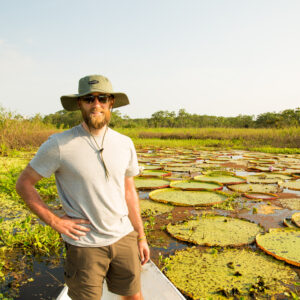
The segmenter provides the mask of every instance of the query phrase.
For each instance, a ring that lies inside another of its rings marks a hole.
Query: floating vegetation
[[[294,213],[291,218],[292,222],[297,226],[300,227],[300,212],[296,212],[298,213]]]
[[[213,246],[238,246],[253,243],[257,234],[263,232],[263,229],[258,225],[249,221],[216,215],[203,215],[199,219],[180,222],[176,224],[167,224],[167,231],[173,236],[178,239],[200,245]]]
[[[170,183],[170,187],[174,188],[178,188],[184,190],[219,190],[223,188],[223,185],[219,183],[211,182],[202,182],[194,180],[185,180],[181,181],[175,181]]]
[[[299,190],[300,192],[300,180],[291,180],[293,181],[279,182],[279,186],[281,186],[281,187],[293,190]]]
[[[148,177],[151,176],[149,177],[156,176],[161,177],[166,176],[170,176],[171,174],[171,172],[167,172],[162,170],[143,170],[141,175],[140,176]]]
[[[255,213],[262,214],[274,214],[276,210],[280,210],[283,209],[277,206],[273,205],[261,204],[263,205],[261,205],[257,208],[257,212]]]
[[[282,206],[291,210],[299,210],[300,212],[300,198],[290,198],[286,199],[280,199],[280,202]]]
[[[164,268],[164,272],[177,288],[185,294],[193,299],[221,299],[249,297],[259,297],[259,299],[285,292],[288,290],[284,285],[293,283],[299,279],[296,273],[291,268],[267,255],[248,250],[228,249],[219,252],[215,249],[203,253],[197,247],[192,247],[184,250],[178,251],[172,256],[165,260]]]
[[[174,209],[174,206],[166,204],[160,203],[155,202],[150,200],[144,199],[146,200],[140,200],[141,213],[143,217],[153,216],[165,213],[170,212]]]
[[[247,182],[254,183],[272,184],[277,184],[280,180],[281,182],[281,178],[269,178],[264,174],[260,174],[256,175],[252,175],[246,176]]]
[[[283,224],[287,227],[297,229],[299,228],[295,225],[294,224],[291,219],[292,218],[286,218],[283,220]]]
[[[150,178],[136,177],[134,178],[135,186],[138,190],[147,190],[163,188],[169,187],[170,183],[170,181],[158,178]]]
[[[229,185],[228,188],[234,191],[238,192],[242,192],[246,193],[250,192],[261,193],[273,193],[271,194],[278,192],[279,189],[278,186],[273,185],[261,184],[238,184],[234,185]]]
[[[169,203],[174,205],[185,206],[209,206],[215,204],[220,203],[228,198],[227,194],[216,191],[184,191],[172,188],[167,189],[162,189],[153,191],[149,193],[149,196],[152,200],[165,203]]]
[[[264,193],[250,192],[246,192],[248,193],[243,193],[243,196],[247,197],[245,198],[254,199],[269,200],[273,200],[278,198],[278,195],[270,193]]]
[[[225,175],[223,175],[219,173],[210,173],[206,175],[199,175],[194,177],[195,180],[204,181],[209,181],[216,182],[228,185],[243,183],[247,182],[246,181],[246,179],[242,177],[238,176],[230,175],[223,174]]]
[[[164,168],[166,170],[164,171],[179,172],[199,172],[203,169],[200,168],[183,166],[178,166],[170,167],[172,166],[168,166]]]
[[[283,260],[293,265],[300,266],[300,230],[296,229],[288,228],[277,228],[275,229],[270,229],[268,233],[264,234],[257,235],[256,240],[257,245],[263,250],[267,253],[275,257],[280,260]]]

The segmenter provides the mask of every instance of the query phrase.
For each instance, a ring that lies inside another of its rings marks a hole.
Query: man
[[[61,103],[66,110],[72,111],[80,109],[83,117],[83,123],[59,134],[52,135],[40,148],[35,156],[19,177],[16,187],[17,191],[32,211],[38,215],[43,221],[61,234],[66,244],[67,254],[65,265],[65,280],[69,289],[68,294],[72,299],[81,300],[100,300],[102,292],[102,282],[105,277],[109,291],[121,295],[124,300],[134,300],[143,299],[140,290],[140,269],[149,259],[150,252],[147,243],[140,214],[139,200],[135,188],[133,177],[139,173],[136,153],[131,139],[107,127],[111,116],[111,109],[129,104],[126,94],[113,92],[110,81],[102,75],[91,75],[80,79],[79,83],[78,94],[62,96]],[[55,174],[58,193],[66,215],[62,217],[55,215],[40,198],[34,186],[42,177],[50,177],[53,172]]]

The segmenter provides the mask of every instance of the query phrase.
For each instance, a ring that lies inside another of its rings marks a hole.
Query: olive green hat
[[[113,108],[124,106],[129,104],[129,100],[126,94],[122,93],[114,93],[112,87],[111,83],[108,78],[101,75],[89,75],[84,77],[79,80],[78,94],[67,95],[61,96],[61,103],[65,110],[72,111],[79,110],[77,102],[78,98],[95,92],[105,93],[110,94],[114,96],[114,103]]]

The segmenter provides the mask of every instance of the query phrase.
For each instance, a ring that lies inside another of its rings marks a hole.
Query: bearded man
[[[47,224],[61,234],[66,246],[65,279],[71,299],[82,300],[100,300],[102,293],[102,285],[105,277],[109,291],[122,296],[122,299],[143,300],[140,285],[140,269],[149,259],[150,252],[147,243],[140,214],[139,200],[136,191],[133,177],[139,173],[137,158],[134,146],[130,138],[120,134],[108,127],[111,114],[111,109],[129,104],[128,97],[123,93],[114,93],[110,82],[106,77],[99,75],[91,75],[80,79],[79,83],[78,94],[62,96],[60,101],[67,111],[81,110],[83,120],[81,124],[61,133],[52,135],[39,149],[37,153],[19,177],[16,187],[17,191],[32,211]],[[50,177],[54,172],[57,188],[65,215],[61,217],[53,213],[43,201],[33,186],[44,177]]]

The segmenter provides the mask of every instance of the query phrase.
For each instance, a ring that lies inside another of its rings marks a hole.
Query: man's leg
[[[124,299],[142,300],[141,291],[140,277],[141,269],[141,262],[139,258],[139,254],[137,242],[137,232],[132,232],[115,243],[110,246],[113,254],[111,262],[107,274],[106,279],[108,290],[114,293],[125,297]]]
[[[65,281],[68,287],[68,295],[73,300],[100,300],[102,293],[102,288],[103,280],[108,269],[110,261],[109,255],[110,255],[108,247],[78,247],[70,244],[66,244],[67,255],[65,265]]]
[[[121,296],[121,299],[124,300],[142,300],[144,299],[141,292],[140,292],[136,294],[131,296]]]

